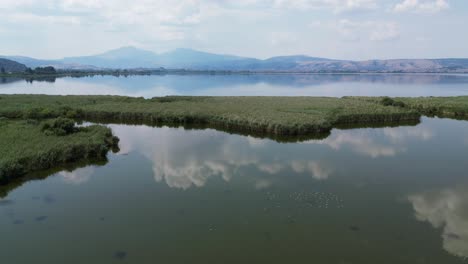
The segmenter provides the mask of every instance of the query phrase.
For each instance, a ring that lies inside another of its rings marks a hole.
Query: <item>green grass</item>
[[[208,125],[226,130],[262,133],[273,135],[302,135],[329,132],[331,128],[339,124],[371,122],[398,122],[408,120],[419,120],[419,115],[416,111],[392,106],[385,106],[379,103],[351,98],[305,97],[166,97],[149,99],[114,96],[57,96],[35,95],[0,95],[0,116],[12,118],[48,118],[62,116],[92,120],[112,120],[116,122],[143,123],[156,124],[161,123],[194,124]]]
[[[104,158],[109,149],[116,145],[116,139],[113,137],[110,129],[103,126],[93,126],[82,128],[77,128],[76,132],[61,136],[45,133],[42,129],[44,123],[33,120],[12,120],[2,119],[0,122],[0,183],[4,184],[16,178],[33,171],[47,169],[69,162],[75,161],[88,158]]]
[[[460,97],[431,97],[409,98],[367,97],[348,97],[340,98],[318,97],[202,97],[176,96],[147,99],[118,96],[59,96],[37,95],[0,95],[0,182],[5,182],[31,171],[46,169],[69,162],[92,157],[104,157],[111,146],[115,145],[114,137],[108,128],[101,126],[94,126],[79,129],[73,128],[73,122],[65,118],[81,119],[101,122],[149,124],[194,127],[212,127],[224,131],[271,138],[283,141],[300,138],[308,138],[312,136],[325,137],[333,127],[377,126],[384,123],[402,124],[418,122],[421,115],[435,115],[460,118],[468,118],[468,96]]]
[[[402,97],[392,98],[393,101],[397,103],[403,103],[403,109],[404,108],[416,111],[422,115],[447,117],[464,119],[468,118],[468,96],[457,96],[453,97],[426,97],[404,98]],[[382,97],[348,97],[368,102],[378,103],[382,103],[382,101],[386,99]]]

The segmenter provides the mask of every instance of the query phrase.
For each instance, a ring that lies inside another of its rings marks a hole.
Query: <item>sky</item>
[[[363,60],[367,59],[468,57],[468,0],[176,0],[0,0],[0,55],[21,55],[44,59],[56,59],[64,57],[96,54],[125,46],[133,46],[158,53],[177,48],[189,48],[209,52],[259,58],[298,54],[339,59]]]

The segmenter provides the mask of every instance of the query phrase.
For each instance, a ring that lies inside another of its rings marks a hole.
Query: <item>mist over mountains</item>
[[[264,60],[253,58],[216,54],[187,49],[180,49],[158,54],[153,52],[132,47],[124,47],[99,54],[90,56],[68,57],[58,60],[42,60],[21,56],[0,56],[0,58],[12,60],[33,68],[41,66],[53,66],[59,69],[77,69],[81,70],[110,69],[158,68],[196,70],[225,71],[255,71],[310,72],[413,72],[468,73],[468,59],[402,59],[357,61],[328,59],[301,55],[272,57]]]

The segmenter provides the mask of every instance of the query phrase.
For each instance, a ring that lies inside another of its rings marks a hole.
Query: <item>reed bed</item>
[[[77,128],[76,132],[60,136],[43,132],[43,126],[44,122],[40,122],[33,120],[10,120],[2,119],[0,122],[0,183],[4,184],[29,172],[39,170],[48,169],[58,165],[82,159],[93,158],[104,158],[109,150],[117,145],[117,139],[113,137],[110,129],[104,126],[93,126]]]
[[[306,97],[162,97],[149,99],[118,96],[58,96],[36,95],[0,95],[0,116],[11,118],[49,118],[63,116],[72,118],[117,120],[121,122],[141,122],[153,124],[162,123],[191,124],[199,124],[215,126],[229,130],[239,130],[276,135],[300,135],[329,132],[332,127],[340,124],[370,122],[396,122],[412,120],[418,120],[420,115],[417,111],[400,107],[388,106],[375,102],[351,98]]]

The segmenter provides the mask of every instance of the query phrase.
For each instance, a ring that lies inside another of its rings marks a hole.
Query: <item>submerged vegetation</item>
[[[74,122],[67,119],[60,118],[55,120],[47,120],[42,122],[35,120],[12,120],[4,119],[0,120],[0,183],[4,184],[31,171],[47,169],[69,162],[90,158],[105,158],[106,153],[117,144],[117,139],[113,137],[110,129],[103,126],[75,127]]]

